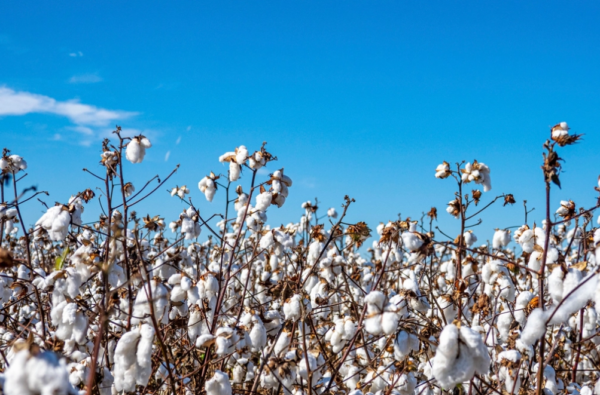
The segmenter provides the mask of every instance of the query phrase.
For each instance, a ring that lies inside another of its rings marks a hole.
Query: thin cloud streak
[[[86,104],[81,103],[76,100],[63,101],[59,101],[47,96],[21,91],[16,91],[6,87],[0,87],[0,116],[21,116],[32,113],[41,113],[59,115],[67,118],[73,123],[80,126],[84,125],[91,126],[105,126],[119,120],[130,118],[138,113],[115,110],[109,110]]]

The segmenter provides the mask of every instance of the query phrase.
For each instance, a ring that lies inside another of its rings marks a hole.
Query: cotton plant
[[[36,199],[0,202],[1,241],[0,250],[0,344],[0,383],[4,380],[4,393],[140,393],[146,391],[182,394],[268,393],[279,390],[283,394],[440,394],[444,391],[490,392],[490,385],[507,393],[543,391],[547,393],[590,394],[600,386],[594,373],[598,338],[600,239],[594,207],[586,208],[573,196],[556,196],[547,218],[527,209],[522,224],[512,229],[486,222],[485,210],[498,202],[515,203],[512,194],[502,194],[485,201],[491,189],[490,168],[480,162],[441,163],[436,169],[435,178],[455,180],[455,194],[438,200],[442,207],[447,201],[451,225],[438,225],[435,206],[418,218],[399,217],[379,223],[372,234],[368,224],[349,220],[355,202],[346,196],[341,208],[333,209],[316,199],[302,203],[296,219],[280,223],[269,221],[271,206],[283,206],[293,192],[291,179],[282,166],[270,169],[275,157],[262,145],[257,151],[241,145],[219,159],[228,166],[227,177],[202,172],[196,193],[161,176],[158,189],[171,184],[165,201],[186,206],[179,216],[163,215],[160,205],[147,214],[136,204],[154,192],[146,190],[147,180],[121,179],[125,159],[142,164],[146,147],[142,137],[126,139],[118,127],[111,140],[103,140],[99,173],[91,168],[93,188],[76,194],[67,203],[49,207],[33,229],[24,228],[19,216],[36,204]],[[543,179],[551,188],[562,181],[562,162],[557,151],[580,140],[565,123],[551,128],[544,150]],[[4,176],[24,169],[5,150],[1,163]],[[97,217],[83,205],[95,203],[94,190],[102,203]],[[42,355],[49,356],[44,368],[30,368]],[[5,183],[5,196],[12,195],[12,186]],[[595,179],[589,191],[600,191]]]

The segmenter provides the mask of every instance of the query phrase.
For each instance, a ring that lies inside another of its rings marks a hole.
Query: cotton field
[[[338,207],[321,207],[311,200],[302,204],[303,215],[284,226],[269,226],[268,212],[283,206],[294,191],[294,175],[284,171],[285,158],[276,159],[264,143],[261,147],[223,147],[224,154],[213,160],[226,174],[217,174],[208,169],[184,186],[172,185],[169,175],[154,183],[136,178],[136,170],[153,151],[147,136],[123,137],[120,127],[98,148],[100,165],[86,163],[91,184],[100,188],[72,192],[72,198],[48,208],[30,230],[23,224],[23,213],[32,209],[40,192],[24,191],[19,181],[28,165],[16,146],[4,149],[0,163],[2,175],[0,217],[0,381],[5,395],[130,394],[226,395],[235,394],[301,395],[322,394],[383,395],[440,394],[600,394],[600,340],[596,307],[600,305],[600,219],[594,211],[600,206],[579,207],[575,201],[562,201],[559,207],[550,207],[551,191],[561,185],[563,157],[574,155],[581,136],[571,133],[565,121],[553,126],[543,147],[543,173],[547,206],[516,229],[497,229],[487,224],[474,227],[474,217],[493,205],[515,204],[512,194],[494,194],[492,169],[481,161],[466,162],[457,157],[431,166],[431,176],[456,186],[456,193],[440,201],[447,211],[432,209],[420,219],[405,218],[373,226],[345,221],[354,204],[350,191]],[[160,211],[139,214],[136,205],[155,193],[187,204],[178,218],[164,218]],[[447,236],[434,227],[438,215],[451,216],[461,232]],[[210,214],[201,211],[189,198],[193,195],[209,202]],[[580,194],[599,197],[600,185],[591,179],[589,188]],[[102,205],[99,219],[87,214],[89,205]],[[483,238],[493,234],[490,244]]]

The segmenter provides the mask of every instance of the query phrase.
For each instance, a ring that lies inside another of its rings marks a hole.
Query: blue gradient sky
[[[583,143],[564,149],[563,189],[554,191],[553,199],[575,199],[586,206],[594,203],[596,179],[600,172],[597,129],[600,124],[600,2],[532,1],[396,2],[386,1],[142,2],[35,2],[2,2],[0,14],[0,85],[6,98],[0,121],[0,144],[25,157],[30,166],[23,187],[33,184],[52,193],[46,202],[63,201],[81,189],[97,186],[95,180],[81,171],[82,167],[99,170],[100,141],[115,124],[148,135],[154,143],[143,164],[126,166],[136,186],[157,173],[165,176],[178,162],[182,168],[167,186],[188,184],[195,202],[207,216],[222,209],[219,203],[208,204],[197,188],[197,182],[210,171],[227,172],[217,157],[243,143],[252,151],[268,140],[268,149],[280,159],[269,168],[283,167],[295,182],[285,207],[270,210],[269,218],[276,224],[298,220],[301,202],[318,196],[325,207],[339,207],[345,193],[357,199],[348,220],[365,220],[373,227],[400,214],[418,217],[432,206],[439,207],[441,227],[454,235],[457,223],[443,210],[453,197],[454,183],[432,177],[438,162],[479,159],[491,167],[493,188],[483,201],[503,192],[513,193],[519,203],[512,207],[490,209],[476,232],[482,241],[491,236],[493,228],[520,225],[523,220],[522,199],[528,199],[538,221],[543,216],[543,183],[541,171],[541,146],[552,124],[567,120],[576,133],[586,133]],[[16,96],[30,98],[33,93],[62,102],[73,100],[92,106],[92,120],[54,110],[7,111],[6,102]],[[162,192],[136,209],[142,214],[165,214],[167,221],[175,219],[183,206]],[[31,202],[25,221],[33,223],[43,211],[38,202]],[[115,118],[103,119],[98,109],[112,110]],[[84,220],[91,220],[95,209],[84,212]]]

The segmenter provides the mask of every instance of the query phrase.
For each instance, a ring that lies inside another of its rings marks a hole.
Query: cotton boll
[[[246,160],[248,156],[248,152],[247,148],[243,145],[242,145],[236,149],[236,153],[235,160],[238,165],[243,165]]]
[[[69,380],[69,375],[65,361],[58,359],[57,355],[49,351],[45,351],[33,356],[26,348],[16,353],[4,375],[5,380],[3,389],[5,395],[32,395],[36,394],[47,395],[71,395],[76,393]]]
[[[265,346],[267,342],[267,334],[263,322],[256,316],[251,319],[253,324],[249,335],[250,337],[252,348],[256,351],[261,351]]]
[[[548,279],[548,289],[553,300],[556,305],[562,300],[563,296],[563,282],[565,274],[560,266],[556,266],[552,271]]]
[[[411,251],[418,251],[423,244],[423,240],[417,235],[416,228],[417,223],[411,223],[408,232],[402,233],[402,238],[404,246]]]
[[[463,235],[466,246],[469,248],[478,240],[476,235],[471,231],[470,230],[466,232]]]
[[[207,395],[232,395],[232,388],[227,374],[219,370],[215,370],[214,375],[210,380],[206,381],[205,388]]]
[[[259,211],[264,211],[268,208],[272,201],[272,194],[269,192],[263,192],[256,197],[256,202],[255,209]]]
[[[550,324],[557,324],[566,322],[571,315],[584,307],[593,296],[598,284],[598,277],[594,272],[575,284],[576,279],[581,277],[581,273],[575,269],[570,269],[563,284],[563,300],[561,305],[550,309],[553,315]]]
[[[141,163],[144,158],[146,149],[151,147],[151,143],[147,138],[142,135],[138,135],[140,136],[133,137],[127,145],[126,152],[126,158],[132,163]]]
[[[525,327],[521,333],[521,337],[520,338],[523,343],[529,346],[533,345],[534,342],[539,339],[545,334],[546,330],[546,321],[548,316],[548,312],[543,310],[539,308],[535,308],[530,314],[527,320]]]
[[[509,244],[511,239],[510,235],[510,231],[501,229],[496,229],[496,230],[493,237],[493,248],[495,249],[499,249],[505,247]]]
[[[213,179],[207,176],[208,177],[205,177],[199,182],[198,187],[203,194],[204,192],[206,199],[211,203],[213,199],[216,191],[216,187],[215,183]]]
[[[302,296],[297,294],[296,294],[286,301],[283,306],[283,311],[285,316],[285,320],[296,321],[301,318],[301,310]]]
[[[488,371],[490,362],[486,347],[480,334],[467,327],[463,327],[459,328],[453,324],[446,325],[440,335],[439,343],[433,361],[433,375],[443,388],[448,389],[452,389],[455,385],[471,379],[475,373],[486,374]]]
[[[240,165],[237,163],[233,161],[231,161],[229,165],[229,179],[232,183],[238,180],[240,175],[241,169]]]
[[[136,385],[146,386],[151,375],[152,371],[152,345],[154,338],[155,331],[149,324],[142,324],[140,331],[140,339],[138,345],[136,354],[137,360]]]

